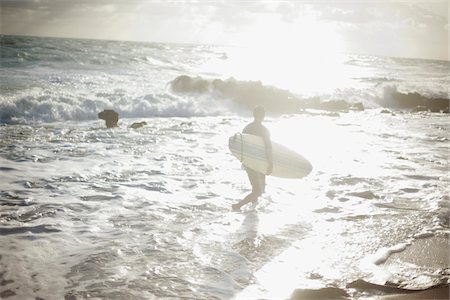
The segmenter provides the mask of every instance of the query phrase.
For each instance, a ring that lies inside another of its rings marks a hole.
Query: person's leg
[[[266,175],[261,173],[259,173],[260,183],[261,194],[264,193],[265,193],[266,181]]]
[[[248,203],[252,202],[256,202],[259,196],[263,193],[264,183],[261,179],[261,174],[265,179],[264,175],[250,169],[246,168],[246,171],[248,175],[248,177],[252,186],[252,192],[249,194],[237,204],[232,205],[232,209],[234,210],[238,210],[243,206]]]
[[[232,205],[232,209],[234,210],[238,210],[243,206],[248,203],[256,201],[258,197],[259,196],[254,193],[253,192],[249,194],[243,199],[238,203]]]

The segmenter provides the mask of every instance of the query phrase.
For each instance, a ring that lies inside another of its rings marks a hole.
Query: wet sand
[[[417,283],[407,281],[396,284],[391,283],[387,283],[383,285],[375,284],[362,280],[355,281],[347,285],[347,290],[329,287],[315,290],[305,289],[296,289],[291,296],[290,300],[319,299],[353,299],[355,296],[351,290],[355,290],[364,294],[364,298],[370,297],[371,299],[386,300],[403,300],[418,299],[422,300],[435,299],[450,299],[448,279],[450,275],[450,260],[449,239],[447,234],[444,235],[418,239],[408,246],[404,251],[392,254],[382,267],[387,269],[391,269],[401,265],[414,265],[422,270],[426,270],[435,271],[437,283],[420,286],[413,286]]]
[[[447,285],[448,286],[439,287],[424,291],[405,294],[398,294],[386,296],[379,297],[378,299],[381,300],[401,300],[418,299],[422,300],[437,299],[450,299],[449,296],[449,286]]]
[[[400,263],[410,263],[420,267],[434,269],[438,270],[442,269],[448,276],[450,272],[450,260],[449,239],[447,235],[418,239],[416,240],[402,252],[393,254],[387,261],[385,264],[388,267]],[[379,297],[380,300],[395,299],[401,300],[404,299],[450,299],[448,282],[442,282],[441,284],[422,291],[395,294]]]
[[[400,261],[408,263],[412,263],[420,267],[437,268],[449,268],[450,264],[449,257],[450,257],[449,242],[449,238],[446,234],[441,236],[436,236],[418,239],[416,240],[402,252],[395,253],[386,261],[386,266],[393,264],[397,261]]]

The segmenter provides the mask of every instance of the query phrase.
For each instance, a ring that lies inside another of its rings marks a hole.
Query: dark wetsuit
[[[265,174],[258,172],[247,167],[245,167],[247,174],[252,186],[253,192],[263,193],[265,189]],[[268,129],[260,123],[255,121],[250,123],[243,129],[243,133],[255,135],[262,137],[266,141],[264,142],[270,141],[270,134]]]

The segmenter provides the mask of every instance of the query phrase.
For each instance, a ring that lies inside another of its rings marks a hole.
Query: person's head
[[[260,106],[256,106],[253,111],[253,114],[255,121],[262,122],[264,120],[265,116],[265,111],[264,107]]]

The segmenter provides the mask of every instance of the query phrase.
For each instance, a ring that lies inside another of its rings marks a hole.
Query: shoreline
[[[384,285],[376,284],[360,279],[350,283],[344,288],[330,287],[326,287],[318,289],[295,289],[290,296],[289,300],[320,299],[355,299],[362,298],[382,300],[401,300],[418,299],[422,300],[433,299],[450,299],[450,290],[449,286],[450,274],[450,254],[448,233],[443,234],[430,237],[416,239],[402,251],[393,253],[380,267],[386,270],[401,270],[401,266],[415,267],[415,270],[420,270],[416,277],[412,276],[411,280],[406,280],[394,283],[387,281]],[[420,278],[416,282],[414,279],[421,277],[427,277],[432,278],[435,277],[438,282],[428,282],[424,279]],[[406,278],[408,274],[400,274]]]

